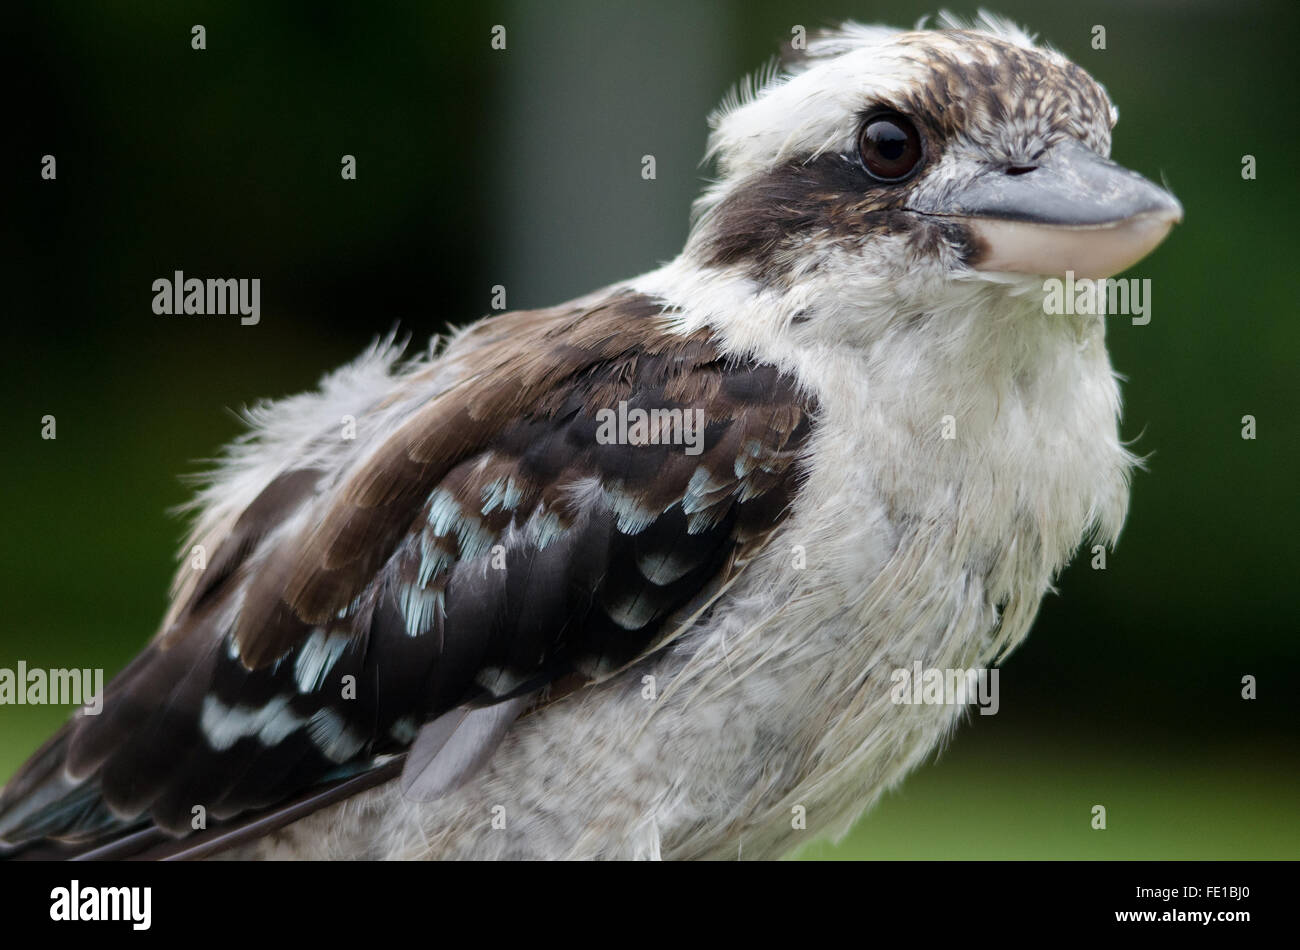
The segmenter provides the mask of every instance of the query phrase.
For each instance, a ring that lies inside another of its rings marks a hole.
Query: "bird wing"
[[[502,315],[464,334],[442,360],[465,358],[456,384],[412,405],[389,436],[335,473],[304,466],[279,472],[235,520],[199,578],[183,586],[161,634],[108,685],[100,715],[78,715],[19,771],[0,795],[0,840],[12,848],[43,839],[92,848],[141,832],[187,835],[209,819],[222,828],[269,827],[277,814],[294,818],[350,789],[393,777],[393,756],[410,754],[403,789],[422,800],[452,788],[486,760],[516,717],[538,700],[608,677],[657,648],[703,607],[781,520],[793,495],[814,406],[776,367],[722,357],[707,334],[672,332],[661,303],[625,291],[576,307]],[[668,442],[677,410],[703,421],[699,451]],[[644,409],[648,425],[607,438],[621,405],[628,421]],[[425,371],[412,371],[401,385],[427,386]]]

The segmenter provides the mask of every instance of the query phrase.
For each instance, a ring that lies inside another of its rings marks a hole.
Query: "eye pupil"
[[[897,160],[903,154],[905,141],[900,138],[895,139],[887,139],[879,142],[878,145],[880,153],[883,157],[889,160]]]
[[[862,160],[868,172],[878,180],[888,182],[898,181],[910,175],[920,163],[922,152],[920,137],[911,121],[898,113],[889,113],[871,118],[862,128],[859,145]]]

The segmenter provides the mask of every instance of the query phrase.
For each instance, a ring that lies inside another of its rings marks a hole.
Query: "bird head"
[[[1029,286],[1047,276],[1108,277],[1149,254],[1182,216],[1181,206],[1170,193],[1110,160],[1111,131],[1119,115],[1104,89],[1079,67],[1001,20],[984,15],[970,27],[944,16],[939,28],[905,31],[852,25],[810,40],[792,62],[758,77],[747,91],[730,96],[713,118],[710,149],[720,176],[698,203],[688,251],[704,268],[738,269],[767,288],[821,287],[839,294],[884,295],[913,304],[956,282]]]

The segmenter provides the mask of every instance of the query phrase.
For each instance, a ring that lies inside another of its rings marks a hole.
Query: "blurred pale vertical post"
[[[707,136],[706,116],[732,81],[728,6],[675,0],[651,5],[609,4],[592,0],[540,3],[521,0],[506,7],[507,50],[489,54],[502,57],[497,107],[487,166],[493,178],[490,283],[506,285],[509,308],[547,306],[650,269],[679,252],[687,232],[689,208],[707,171],[700,164]],[[656,180],[642,178],[642,157],[654,155]],[[481,39],[488,50],[488,24]],[[487,307],[489,287],[481,295]]]

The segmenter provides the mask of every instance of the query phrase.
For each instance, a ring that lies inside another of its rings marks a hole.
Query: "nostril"
[[[1026,174],[1035,170],[1039,166],[1033,165],[1015,165],[1005,168],[1005,174],[1015,176]]]

